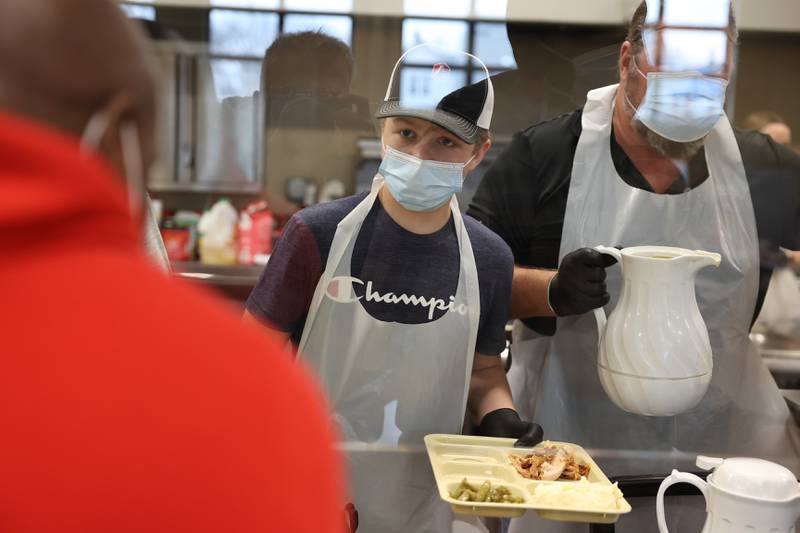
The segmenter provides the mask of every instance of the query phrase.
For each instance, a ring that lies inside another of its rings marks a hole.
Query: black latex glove
[[[557,316],[562,316],[582,314],[605,305],[609,302],[610,298],[605,285],[606,273],[605,268],[616,263],[616,259],[609,255],[601,253],[591,248],[582,248],[568,254],[563,258],[557,273],[550,283],[549,288],[549,302]]]
[[[543,438],[543,429],[538,424],[521,420],[518,414],[515,410],[508,408],[502,408],[492,411],[484,416],[477,430],[478,434],[482,436],[510,438],[516,438],[515,447],[532,447],[541,442]]]

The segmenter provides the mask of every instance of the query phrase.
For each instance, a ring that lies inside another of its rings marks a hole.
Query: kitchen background
[[[517,130],[581,106],[587,90],[616,82],[618,50],[637,0],[564,0],[557,2],[513,0],[174,0],[120,3],[121,8],[145,27],[162,75],[163,108],[160,113],[159,162],[150,174],[149,189],[176,274],[210,283],[240,304],[255,282],[285,221],[301,207],[367,189],[380,160],[380,142],[372,112],[384,95],[392,67],[403,51],[423,41],[472,52],[488,64],[496,92],[492,150],[481,168],[466,182],[460,205],[465,207],[483,172]],[[778,113],[791,126],[800,127],[800,3],[795,0],[746,0],[736,3],[740,40],[737,70],[729,88],[728,114],[740,127],[752,112],[768,110]],[[282,34],[313,30],[340,40],[350,51],[308,52],[312,47],[274,50],[270,80],[261,74],[266,50]],[[221,200],[207,224],[234,227],[207,241],[230,240],[227,251],[200,246],[197,229],[198,218]],[[406,96],[427,90],[428,74],[407,66],[401,74]],[[447,75],[455,86],[467,78],[476,82],[483,73],[470,65],[454,63]]]

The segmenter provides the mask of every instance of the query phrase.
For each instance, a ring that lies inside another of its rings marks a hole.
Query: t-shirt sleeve
[[[313,295],[322,272],[320,253],[313,232],[296,214],[287,224],[261,276],[246,302],[246,308],[251,314],[284,332],[295,334],[304,323]]]
[[[491,251],[486,257],[486,265],[479,265],[479,281],[482,287],[481,294],[481,318],[476,343],[476,351],[484,355],[500,355],[506,346],[506,338],[505,327],[508,320],[508,312],[510,301],[514,262],[512,253],[506,244],[497,240]]]
[[[527,199],[537,197],[532,179],[536,174],[531,155],[530,141],[522,131],[513,136],[511,143],[497,158],[486,172],[466,212],[499,235],[509,246],[515,257],[522,258],[527,254],[526,240],[519,232],[525,225],[521,217],[526,215],[522,195]]]

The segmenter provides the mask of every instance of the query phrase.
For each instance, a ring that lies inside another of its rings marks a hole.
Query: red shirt
[[[145,261],[128,215],[121,179],[95,157],[81,157],[76,140],[6,114],[0,114],[0,417],[0,532],[77,532],[343,532],[344,521],[339,458],[332,448],[332,436],[322,398],[303,370],[293,365],[263,333],[247,329],[215,298],[163,276]]]

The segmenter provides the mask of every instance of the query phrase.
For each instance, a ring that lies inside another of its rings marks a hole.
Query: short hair
[[[648,10],[647,4],[647,0],[643,0],[637,8],[631,20],[626,39],[632,45],[634,54],[637,54],[644,49],[643,33]],[[735,44],[738,40],[738,31],[732,2],[730,6],[729,22],[727,30],[729,40]]]
[[[334,78],[344,79],[348,86],[353,76],[354,61],[351,50],[346,43],[321,31],[306,31],[284,34],[278,37],[266,51],[262,64],[262,89],[318,89],[320,81]]]
[[[478,148],[482,147],[485,143],[491,139],[490,131],[487,129],[478,127],[478,136],[476,142],[473,144]]]
[[[786,124],[785,120],[780,115],[773,111],[760,111],[751,113],[742,123],[743,129],[752,130],[759,130],[768,125],[773,123]]]

